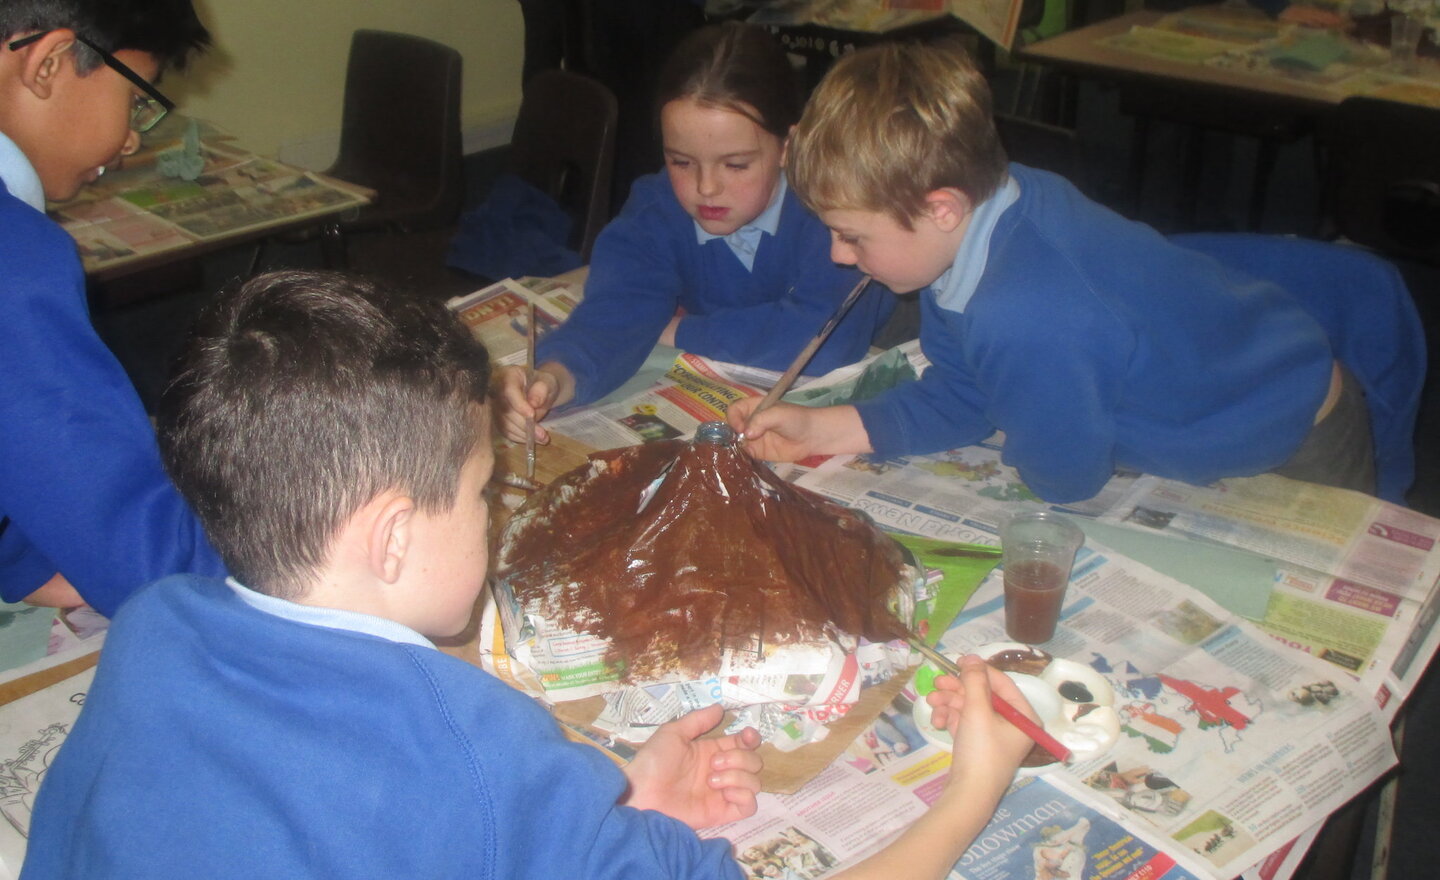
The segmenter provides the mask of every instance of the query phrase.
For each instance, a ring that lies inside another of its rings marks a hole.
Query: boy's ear
[[[961,190],[951,187],[946,187],[929,192],[925,197],[924,216],[928,217],[942,232],[949,233],[960,227],[968,220],[973,207],[970,198]]]
[[[367,561],[372,573],[384,583],[393,584],[397,582],[406,561],[413,536],[413,517],[416,509],[414,499],[402,493],[387,489],[363,508],[368,520]]]
[[[62,28],[48,32],[36,42],[21,49],[20,79],[24,87],[41,99],[50,98],[55,82],[67,63],[74,64],[74,58],[71,51],[76,41],[72,30]]]

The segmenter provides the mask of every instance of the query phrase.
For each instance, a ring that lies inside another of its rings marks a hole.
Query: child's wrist
[[[983,767],[963,767],[957,764],[952,764],[950,775],[940,796],[940,800],[953,800],[961,804],[996,804],[1012,784],[1018,767],[995,765]]]

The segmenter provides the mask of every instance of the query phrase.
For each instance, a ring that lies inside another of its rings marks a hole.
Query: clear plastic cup
[[[1046,511],[1016,514],[1002,525],[1001,538],[1004,584],[1006,632],[1011,639],[1026,644],[1040,644],[1053,638],[1076,553],[1084,540],[1083,532],[1072,522],[1061,515]]]

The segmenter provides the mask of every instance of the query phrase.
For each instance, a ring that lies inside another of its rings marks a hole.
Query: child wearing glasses
[[[8,0],[0,5],[0,333],[0,561],[0,598],[59,606],[87,603],[109,616],[138,584],[177,571],[219,574],[224,569],[194,516],[163,473],[150,423],[128,377],[92,328],[86,303],[85,279],[73,239],[45,215],[45,202],[68,200],[139,144],[139,132],[153,126],[171,105],[152,83],[166,66],[178,67],[210,39],[188,0]]]
[[[705,738],[724,715],[716,704],[663,725],[622,770],[589,746],[571,743],[536,701],[428,641],[466,629],[487,575],[488,483],[493,466],[486,353],[441,304],[337,273],[288,271],[259,276],[220,296],[204,313],[159,413],[164,459],[217,543],[235,577],[173,576],[140,590],[113,623],[84,709],[50,767],[36,799],[22,878],[120,878],[697,878],[743,880],[729,842],[693,833],[755,814],[761,764],[755,730]],[[938,678],[933,719],[957,740],[950,775],[928,812],[888,848],[842,875],[849,878],[942,878],[990,816],[1031,742],[990,708],[990,689],[1024,706],[1014,682],[970,656],[959,678]]]
[[[830,261],[828,232],[789,189],[781,168],[783,141],[799,116],[800,100],[786,55],[760,28],[733,23],[697,30],[676,48],[660,77],[657,102],[667,172],[636,180],[623,211],[597,238],[582,303],[565,324],[539,341],[538,369],[528,385],[524,368],[504,368],[499,375],[503,433],[513,441],[524,441],[528,419],[540,420],[557,405],[592,402],[618,387],[638,369],[657,341],[720,360],[784,371],[860,278],[859,273]],[[880,286],[872,284],[811,360],[807,372],[819,373],[860,359],[895,304]],[[537,440],[549,440],[544,428],[536,427]]]

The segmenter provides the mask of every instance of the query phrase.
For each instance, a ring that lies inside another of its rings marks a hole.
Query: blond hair
[[[924,208],[926,195],[941,188],[958,188],[977,204],[990,197],[1005,179],[1007,160],[993,123],[990,88],[961,45],[949,42],[928,45],[886,42],[840,59],[818,86],[792,136],[787,149],[786,176],[800,198],[813,211],[860,210],[886,212],[907,229]]]

